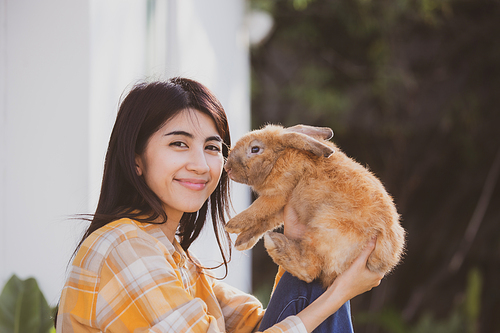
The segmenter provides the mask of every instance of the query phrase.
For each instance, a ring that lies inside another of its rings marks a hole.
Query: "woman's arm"
[[[308,332],[311,332],[328,317],[334,313],[346,302],[356,296],[370,290],[379,285],[383,275],[378,273],[375,273],[367,269],[366,264],[369,256],[375,248],[377,238],[373,238],[365,247],[361,254],[346,271],[336,278],[333,284],[318,298],[297,315],[302,321]],[[288,204],[284,210],[284,234],[289,238],[294,239],[298,239],[305,233],[305,226],[298,223],[298,219],[294,210]]]
[[[367,245],[361,254],[345,272],[338,276],[332,285],[318,298],[311,304],[303,310],[297,315],[302,321],[308,332],[311,332],[328,317],[334,313],[346,302],[356,296],[370,290],[374,287],[378,286],[384,275],[372,272],[366,268],[366,263],[369,256],[375,247],[376,239],[372,239]]]

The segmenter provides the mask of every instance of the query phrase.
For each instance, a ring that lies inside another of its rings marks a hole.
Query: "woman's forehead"
[[[165,123],[160,129],[160,131],[168,131],[174,129],[178,129],[186,131],[192,134],[199,134],[211,136],[216,135],[220,135],[216,127],[214,120],[208,115],[198,110],[189,108],[190,109],[184,109],[180,111],[174,116],[165,122]]]

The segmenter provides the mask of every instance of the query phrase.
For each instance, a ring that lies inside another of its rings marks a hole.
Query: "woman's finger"
[[[366,264],[368,258],[374,250],[376,246],[377,237],[375,236],[373,236],[368,243],[367,243],[358,257],[355,261],[356,262],[361,262]]]

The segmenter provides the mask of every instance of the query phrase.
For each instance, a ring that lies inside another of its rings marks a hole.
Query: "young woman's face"
[[[222,172],[224,161],[222,150],[223,142],[216,129],[214,121],[207,115],[196,110],[183,110],[167,122],[155,133],[151,136],[143,153],[136,156],[137,172],[143,176],[148,186],[161,199],[165,211],[169,219],[179,219],[184,212],[195,212],[199,210],[210,195],[215,190]]]

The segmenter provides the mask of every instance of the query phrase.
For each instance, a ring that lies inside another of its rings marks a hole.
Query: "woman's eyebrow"
[[[216,136],[211,136],[206,139],[205,142],[212,141],[222,142],[223,141],[221,137],[218,135],[214,135]]]
[[[164,136],[174,135],[178,135],[185,136],[191,138],[195,137],[190,133],[183,131],[173,131],[168,133],[167,132]]]
[[[173,131],[168,133],[167,132],[164,136],[174,135],[178,135],[185,136],[190,138],[194,138],[194,135],[190,133],[183,131]],[[207,137],[205,140],[205,142],[212,141],[222,142],[223,141],[221,137],[219,135],[215,135],[213,136]]]

